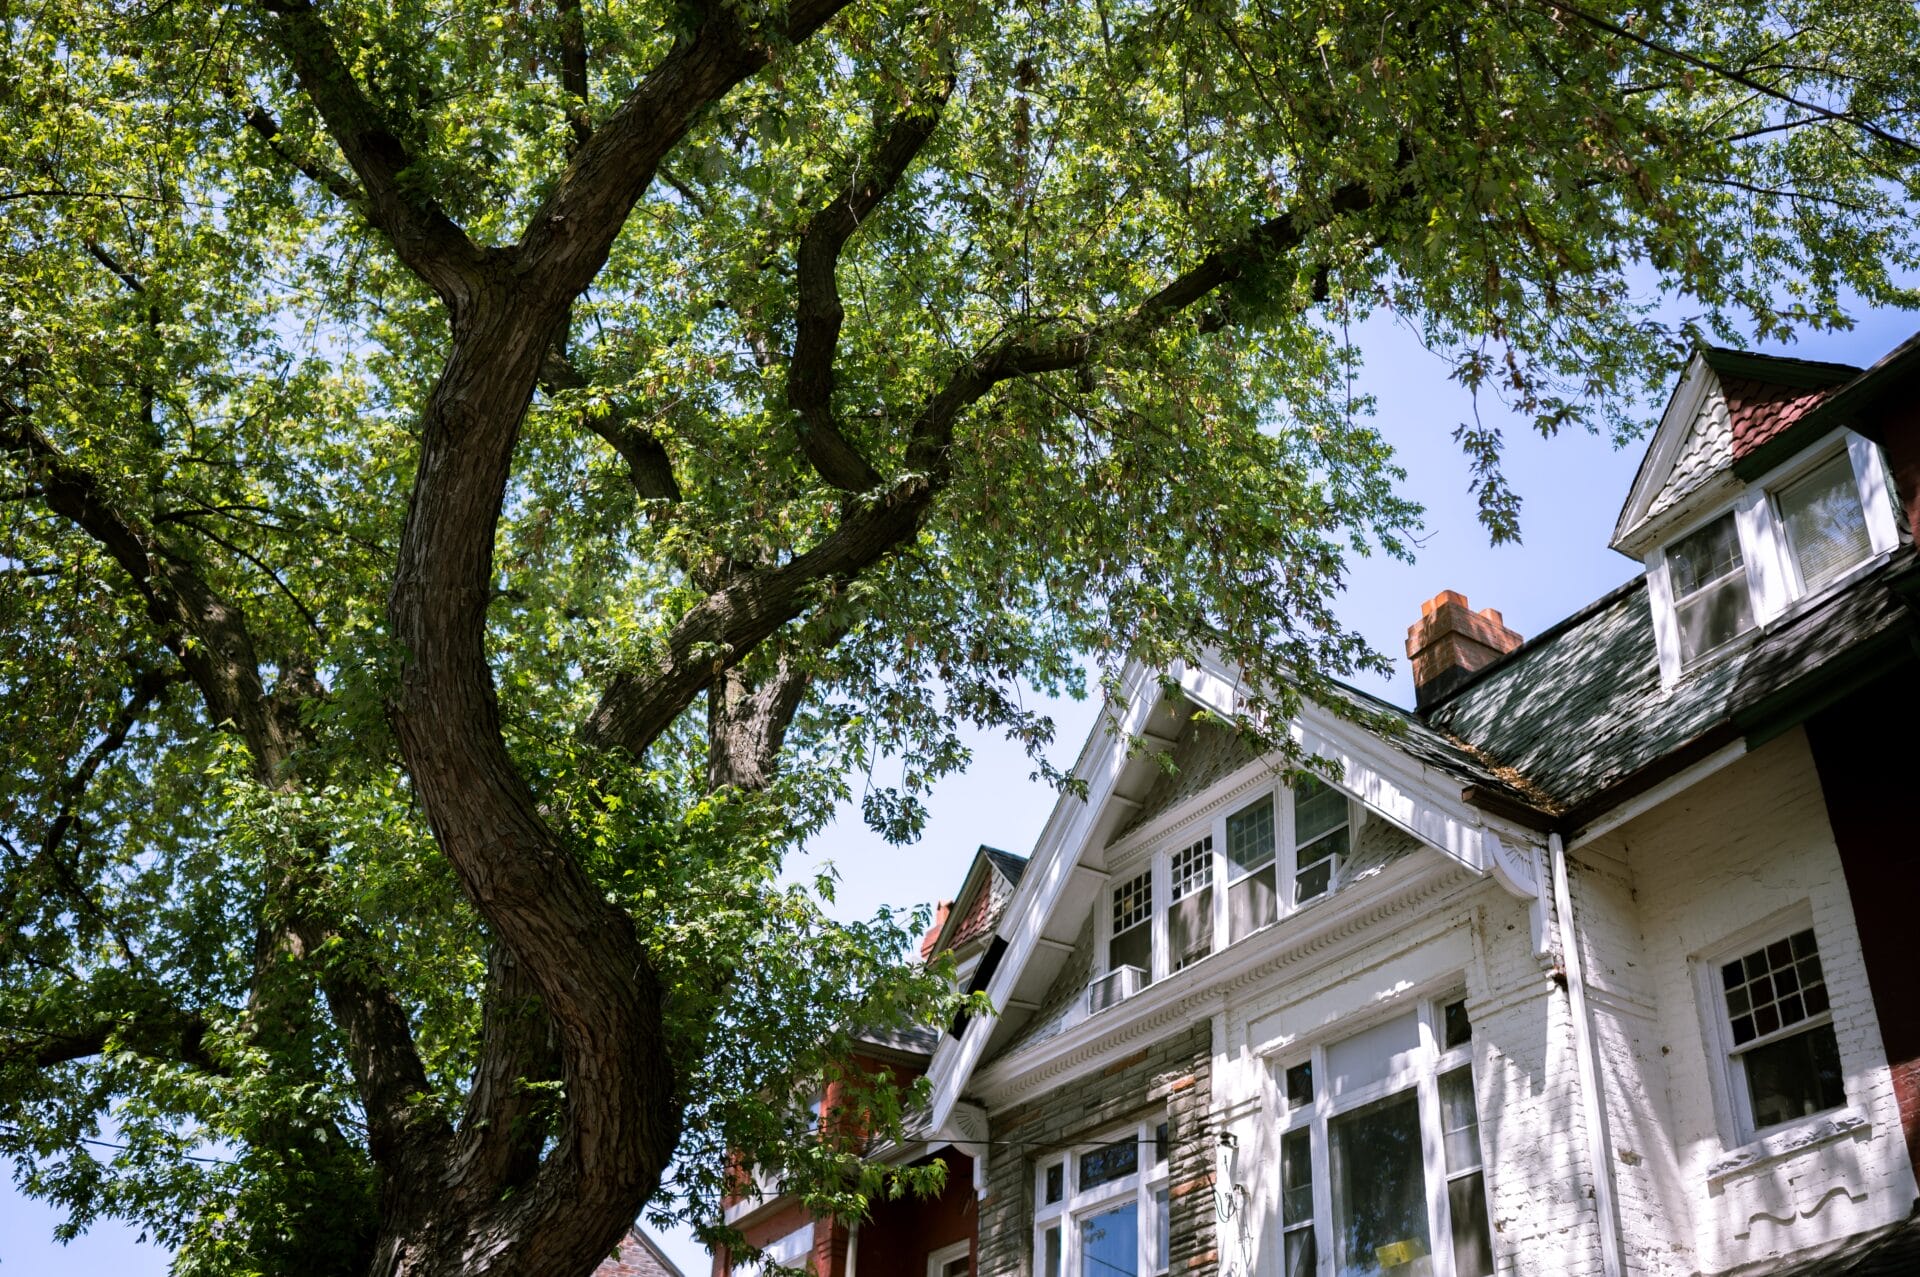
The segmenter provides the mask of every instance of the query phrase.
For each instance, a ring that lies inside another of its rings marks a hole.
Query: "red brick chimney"
[[[1421,606],[1421,619],[1409,628],[1406,647],[1412,666],[1418,708],[1425,709],[1465,681],[1472,673],[1486,667],[1522,644],[1522,636],[1505,626],[1500,613],[1490,607],[1474,613],[1464,595],[1446,589]]]
[[[954,902],[949,900],[939,902],[930,927],[920,942],[919,951],[923,961],[930,958]]]

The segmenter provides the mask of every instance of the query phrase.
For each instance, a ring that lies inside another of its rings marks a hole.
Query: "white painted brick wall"
[[[1796,730],[1574,854],[1575,907],[1587,959],[1629,1271],[1648,1274],[1714,1272],[1817,1246],[1906,1217],[1916,1196],[1847,891],[1805,736]],[[1799,906],[1809,908],[1833,1005],[1850,1114],[1865,1119],[1864,1130],[1731,1174],[1714,1176],[1711,1168],[1741,1146],[1715,1103],[1725,1072],[1703,1017],[1717,1012],[1700,994],[1697,959],[1758,922]]]

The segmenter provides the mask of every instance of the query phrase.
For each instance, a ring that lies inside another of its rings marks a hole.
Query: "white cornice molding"
[[[995,1109],[1018,1102],[1097,1067],[1131,1043],[1160,1036],[1164,1030],[1195,1021],[1283,968],[1361,943],[1383,923],[1424,908],[1469,882],[1444,857],[1415,855],[1391,866],[1375,881],[1354,886],[1350,900],[1337,893],[1323,904],[1305,907],[1260,935],[1216,953],[1119,1004],[1014,1054],[997,1059],[975,1076],[975,1091]]]

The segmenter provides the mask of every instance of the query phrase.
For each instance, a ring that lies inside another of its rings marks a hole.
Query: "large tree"
[[[875,825],[910,840],[925,782],[964,763],[959,723],[1009,730],[1039,755],[1049,726],[1019,701],[1135,655],[1162,664],[1210,644],[1244,667],[1255,727],[1372,657],[1328,610],[1349,553],[1398,552],[1415,520],[1355,385],[1346,325],[1386,308],[1544,429],[1630,430],[1639,395],[1705,334],[1773,336],[1843,322],[1842,299],[1910,302],[1920,24],[1910,0],[1034,0],[999,5],[882,0],[48,0],[6,7],[0,86],[0,913],[0,1142],[31,1192],[146,1224],[189,1271],[564,1275],[592,1268],[644,1204],[713,1220],[728,1147],[818,1163],[772,1097],[836,1064],[850,1028],[930,1012],[939,982],[897,962],[904,920],[833,926],[811,892],[777,886],[780,857],[856,789]],[[1493,430],[1460,426],[1493,534],[1516,530]],[[843,1163],[818,1169],[819,1200],[853,1211],[865,1186]],[[1656,323],[1660,294],[1694,319]]]

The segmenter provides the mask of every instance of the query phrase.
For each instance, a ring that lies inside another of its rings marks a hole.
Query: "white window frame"
[[[1843,1102],[1835,1108],[1763,1127],[1754,1123],[1746,1072],[1739,1057],[1755,1048],[1836,1023],[1832,1005],[1837,991],[1828,968],[1834,954],[1813,919],[1810,905],[1804,902],[1726,938],[1693,958],[1694,978],[1705,1034],[1717,1117],[1721,1130],[1724,1150],[1731,1152],[1793,1128],[1826,1122],[1853,1109],[1853,1096],[1846,1091],[1846,1061],[1842,1059]],[[1719,973],[1724,964],[1804,930],[1812,930],[1828,992],[1828,1010],[1736,1047]]]
[[[1276,1150],[1290,1133],[1309,1129],[1316,1273],[1328,1277],[1335,1273],[1330,1126],[1340,1116],[1410,1091],[1415,1092],[1419,1115],[1433,1277],[1455,1277],[1449,1185],[1453,1179],[1478,1172],[1483,1176],[1483,1191],[1489,1191],[1491,1162],[1482,1141],[1478,1165],[1454,1173],[1447,1170],[1439,1086],[1439,1077],[1465,1066],[1473,1078],[1473,1039],[1450,1049],[1444,1047],[1444,1007],[1468,996],[1456,984],[1442,994],[1423,996],[1413,1006],[1396,999],[1387,1015],[1372,1017],[1358,1027],[1343,1023],[1341,1034],[1269,1057],[1265,1081],[1269,1112],[1277,1128]],[[1327,1049],[1364,1031],[1411,1012],[1417,1015],[1419,1040],[1414,1063],[1383,1079],[1334,1098],[1327,1063]],[[1275,1272],[1284,1272],[1285,1240],[1283,1157],[1276,1155],[1268,1172],[1273,1176],[1271,1232],[1275,1247]],[[1311,1061],[1314,1083],[1313,1103],[1296,1108],[1290,1104],[1285,1081],[1288,1069]],[[1500,1271],[1496,1240],[1495,1269]]]
[[[971,1243],[962,1241],[933,1252],[928,1256],[927,1267],[927,1277],[943,1277],[946,1265],[960,1259],[971,1259]],[[972,1270],[970,1264],[969,1269],[970,1275]]]
[[[1730,507],[1722,504],[1675,528],[1647,558],[1647,581],[1663,684],[1671,685],[1691,669],[1707,665],[1812,601],[1836,591],[1897,547],[1898,539],[1889,474],[1879,446],[1850,429],[1835,430],[1745,486]],[[1692,662],[1683,662],[1668,548],[1726,515],[1732,510],[1746,574],[1753,624],[1745,633],[1696,656]],[[1868,535],[1869,555],[1811,594],[1802,585],[1775,500],[1775,492],[1803,478],[1844,451],[1848,456]]]
[[[1169,1189],[1170,1158],[1158,1159],[1156,1132],[1161,1120],[1151,1118],[1104,1131],[1100,1136],[1037,1160],[1033,1176],[1032,1272],[1038,1277],[1045,1277],[1045,1244],[1048,1231],[1060,1230],[1061,1277],[1078,1277],[1080,1222],[1133,1198],[1136,1205],[1139,1274],[1164,1274],[1170,1271],[1170,1256],[1160,1252],[1157,1199]],[[1078,1183],[1081,1156],[1126,1138],[1131,1133],[1140,1148],[1135,1172],[1082,1191]],[[1062,1168],[1063,1196],[1059,1202],[1046,1203],[1046,1177],[1049,1167]]]
[[[1185,821],[1154,841],[1150,848],[1124,857],[1108,874],[1096,913],[1093,983],[1111,974],[1114,894],[1144,872],[1151,872],[1151,964],[1146,973],[1146,984],[1158,983],[1172,975],[1170,923],[1173,855],[1211,838],[1212,948],[1182,971],[1199,966],[1236,943],[1245,943],[1299,911],[1332,898],[1340,889],[1364,821],[1365,807],[1341,786],[1319,778],[1347,800],[1347,856],[1334,865],[1327,890],[1304,902],[1295,903],[1298,851],[1292,786],[1274,781],[1246,789],[1207,818]],[[1233,867],[1226,853],[1227,819],[1265,799],[1274,803],[1275,919],[1236,942],[1230,942],[1229,900]],[[1320,837],[1331,837],[1336,830],[1329,830]]]

